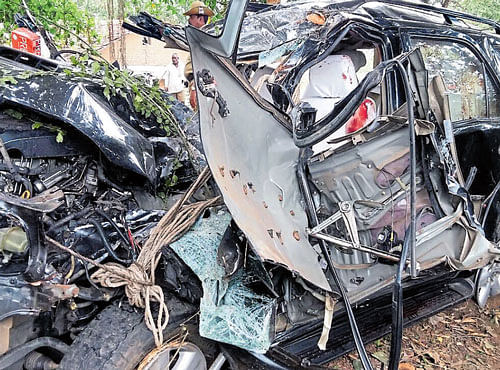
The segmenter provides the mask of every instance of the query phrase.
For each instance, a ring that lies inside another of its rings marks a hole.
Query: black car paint
[[[89,86],[80,81],[76,81],[49,74],[44,75],[35,75],[28,79],[18,79],[16,84],[11,86],[2,88],[0,92],[3,101],[22,107],[75,128],[88,138],[99,148],[109,161],[125,169],[145,177],[151,182],[155,183],[156,175],[155,162],[152,144],[116,114],[110,105]],[[14,69],[10,62],[6,62],[0,57],[0,68],[8,73],[13,74],[23,66]]]

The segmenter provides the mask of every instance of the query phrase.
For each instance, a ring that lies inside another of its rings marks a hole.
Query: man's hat
[[[201,1],[194,1],[191,5],[190,9],[184,13],[185,16],[194,15],[205,15],[210,17],[214,15],[214,12],[209,8]]]

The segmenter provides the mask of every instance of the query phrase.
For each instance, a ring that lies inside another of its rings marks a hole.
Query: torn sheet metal
[[[245,270],[240,270],[232,280],[224,279],[225,271],[217,262],[217,249],[231,220],[231,215],[224,210],[216,214],[212,213],[209,218],[202,218],[180,239],[170,246],[201,280],[204,294],[200,303],[200,324],[199,331],[201,336],[221,342],[232,344],[254,352],[265,353],[271,345],[273,338],[274,312],[276,303],[274,299],[255,293],[244,285]]]
[[[252,93],[247,81],[237,80],[241,74],[231,65],[198,47],[191,50],[194,69],[201,64],[214,76],[219,94],[226,99],[228,108],[231,113],[225,119],[215,112],[210,114],[215,103],[213,98],[205,97],[198,91],[198,103],[200,114],[200,129],[206,157],[214,177],[224,197],[225,203],[228,207],[235,221],[248,238],[256,253],[263,259],[283,264],[320,288],[327,290],[331,289],[319,262],[318,255],[309,242],[305,229],[308,224],[296,175],[296,166],[299,150],[294,144],[291,133],[275,117],[281,116],[279,112],[268,106]],[[188,31],[188,39],[192,35]]]

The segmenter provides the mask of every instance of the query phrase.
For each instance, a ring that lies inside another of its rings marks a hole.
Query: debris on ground
[[[481,309],[472,299],[453,308],[444,311],[404,330],[401,361],[399,366],[399,370],[425,370],[437,368],[455,370],[486,369],[498,369],[498,359],[496,353],[500,345],[500,296],[490,298],[485,308]],[[374,368],[380,368],[383,363],[386,368],[390,344],[390,336],[385,336],[368,345],[367,350],[371,357],[371,361]],[[357,354],[353,352],[327,364],[329,369],[359,369],[360,364]]]

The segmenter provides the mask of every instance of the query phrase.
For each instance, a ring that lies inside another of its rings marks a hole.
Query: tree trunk
[[[118,60],[121,67],[121,68],[125,68],[126,66],[126,38],[125,31],[121,25],[123,24],[124,18],[124,14],[125,0],[118,0],[118,10],[117,8],[118,15],[118,19],[120,26],[120,37],[119,56]]]
[[[113,22],[114,16],[114,7],[113,0],[107,0],[106,3],[107,7],[108,19],[108,26],[109,48],[109,61],[111,62],[115,61],[116,57],[115,49],[114,44],[114,26]]]

